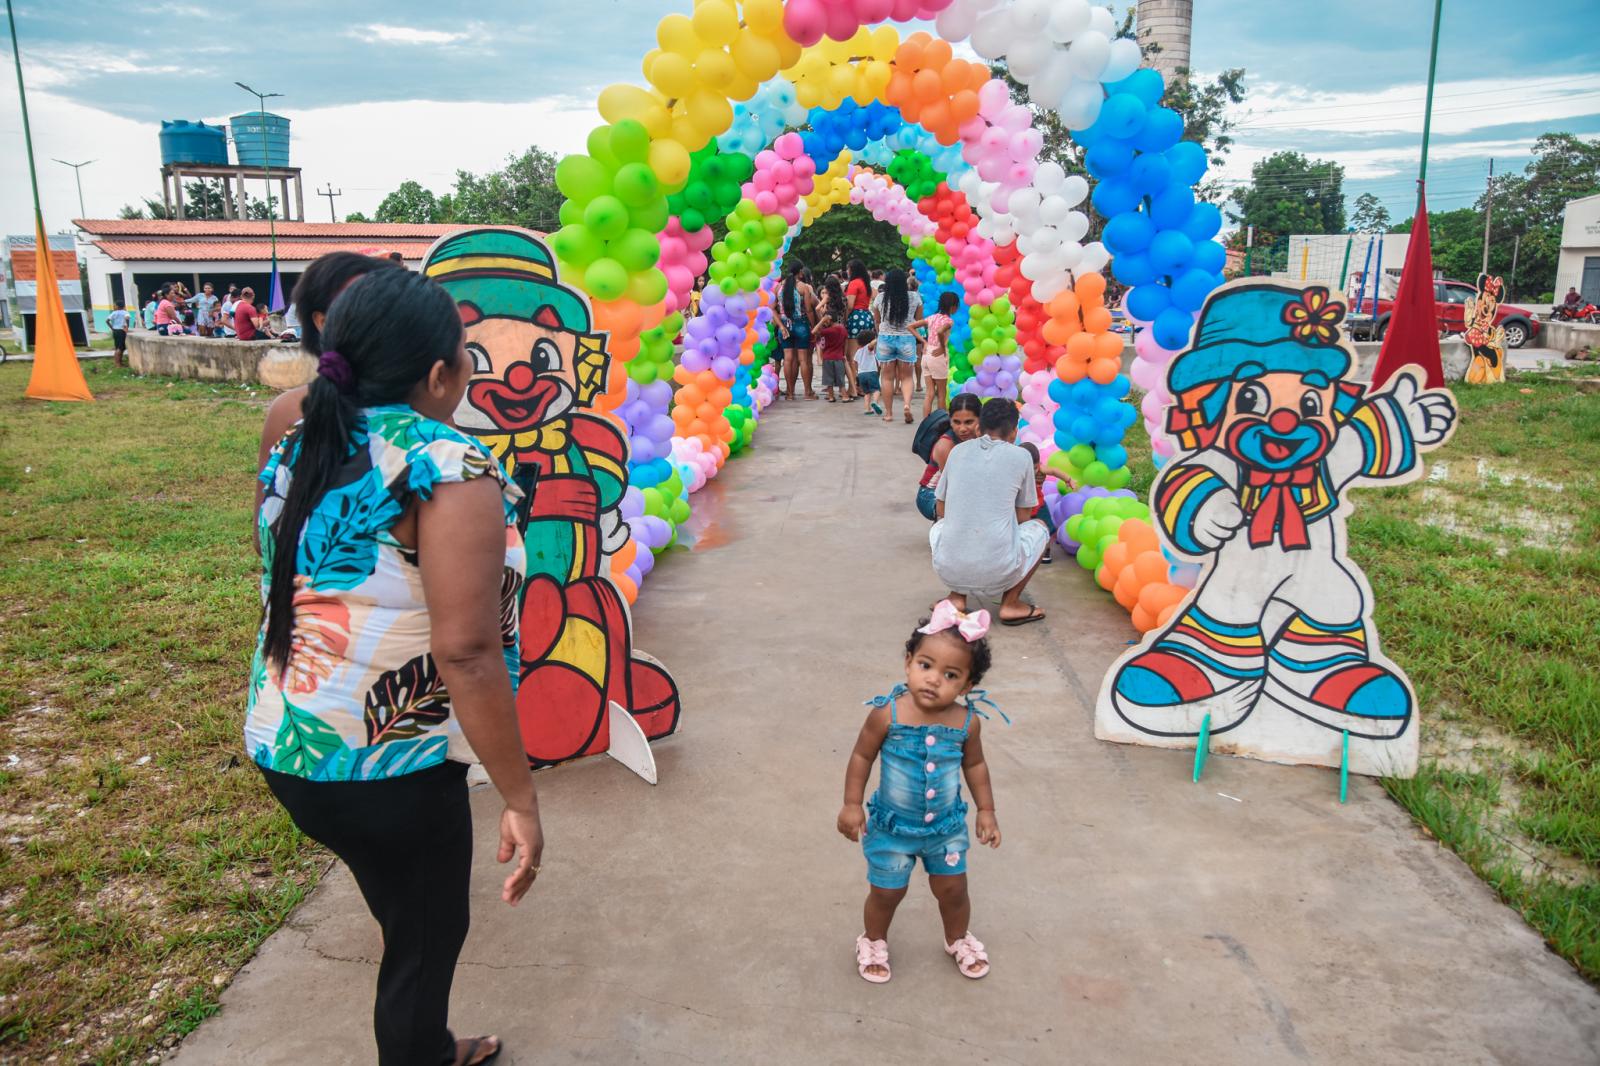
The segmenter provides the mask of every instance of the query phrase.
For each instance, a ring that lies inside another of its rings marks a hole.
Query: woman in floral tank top
[[[264,614],[250,680],[244,744],[269,786],[301,829],[347,863],[384,935],[374,1025],[380,1064],[479,1064],[499,1052],[497,1037],[455,1040],[446,1025],[453,970],[467,930],[472,831],[465,781],[467,763],[481,761],[504,799],[499,860],[519,859],[501,894],[514,905],[537,877],[543,844],[536,798],[513,707],[518,659],[516,616],[525,560],[514,509],[521,495],[483,444],[448,424],[472,373],[455,304],[437,284],[407,270],[383,270],[358,279],[332,303],[323,328],[320,368],[304,399],[304,417],[274,446],[260,476],[263,492],[258,518]]]

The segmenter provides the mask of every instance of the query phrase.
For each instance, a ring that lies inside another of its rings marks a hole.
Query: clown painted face
[[[1325,456],[1333,444],[1336,430],[1333,415],[1336,388],[1320,372],[1303,375],[1289,372],[1274,372],[1234,382],[1222,421],[1220,443],[1223,450],[1247,466],[1270,471],[1284,471],[1313,464]]]
[[[465,429],[519,433],[546,424],[568,412],[585,389],[597,359],[603,369],[604,355],[595,338],[566,330],[545,310],[531,320],[502,317],[477,318],[469,304],[462,307],[467,352],[473,363],[473,374],[464,399],[457,412],[456,423]]]

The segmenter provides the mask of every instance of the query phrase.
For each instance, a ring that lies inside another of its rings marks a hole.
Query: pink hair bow
[[[967,642],[974,642],[984,637],[989,630],[991,619],[990,613],[982,609],[969,613],[961,612],[946,598],[934,607],[928,624],[919,628],[919,632],[930,635],[955,627]]]

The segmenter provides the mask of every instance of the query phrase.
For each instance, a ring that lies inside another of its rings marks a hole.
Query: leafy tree
[[[1429,219],[1429,234],[1434,268],[1448,278],[1470,282],[1475,281],[1481,265],[1483,216],[1473,207],[1464,207],[1455,210],[1431,213]],[[1392,232],[1411,233],[1415,222],[1414,216],[1394,226]]]
[[[1391,218],[1387,209],[1377,197],[1370,193],[1363,193],[1357,198],[1354,211],[1349,220],[1351,228],[1358,232],[1380,232],[1390,228]]]
[[[834,207],[800,233],[791,244],[785,261],[796,259],[810,267],[819,280],[822,273],[837,272],[842,274],[850,259],[859,258],[871,269],[907,269],[908,263],[904,244],[892,223],[876,221],[862,205],[847,204]]]
[[[1343,169],[1338,164],[1325,160],[1309,160],[1299,152],[1281,151],[1253,164],[1251,184],[1234,190],[1228,212],[1233,221],[1256,228],[1256,244],[1263,244],[1275,238],[1295,234],[1341,233],[1345,228],[1344,196],[1342,191]]]
[[[366,223],[374,220],[368,218],[364,213],[358,211],[346,214],[344,221],[348,223]]]
[[[438,197],[414,180],[407,180],[382,200],[375,211],[375,222],[432,223],[440,221]]]
[[[206,220],[223,219],[226,215],[224,199],[220,181],[214,185],[207,179],[198,179],[184,184],[185,218]],[[171,220],[178,218],[175,209],[170,211],[162,200],[147,197],[142,200],[143,206],[125,205],[119,210],[119,219],[135,219]],[[265,221],[269,217],[266,199],[249,199],[246,206],[246,219]],[[274,196],[278,217],[282,217],[282,203]]]

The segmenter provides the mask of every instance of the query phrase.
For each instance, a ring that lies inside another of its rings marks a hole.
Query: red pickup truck
[[[1435,279],[1436,313],[1441,334],[1458,334],[1465,331],[1464,318],[1465,305],[1476,296],[1476,286],[1465,282]],[[1501,303],[1496,311],[1496,323],[1504,328],[1506,347],[1521,348],[1538,336],[1542,323],[1532,311],[1516,305]],[[1377,299],[1377,313],[1373,314],[1373,302],[1370,294],[1355,311],[1371,317],[1371,336],[1380,340],[1386,331],[1394,302],[1385,298]],[[1352,325],[1359,330],[1359,317]]]

